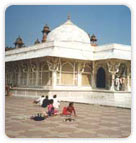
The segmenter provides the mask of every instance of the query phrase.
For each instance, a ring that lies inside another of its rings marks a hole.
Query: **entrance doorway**
[[[105,88],[106,86],[106,81],[105,70],[101,67],[100,67],[97,72],[96,83],[96,87],[99,88]]]

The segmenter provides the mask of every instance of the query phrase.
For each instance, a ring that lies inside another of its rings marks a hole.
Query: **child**
[[[71,102],[70,102],[68,107],[64,107],[62,113],[62,115],[72,115],[73,112],[75,117],[76,116],[76,112],[73,105],[75,103]]]
[[[59,109],[60,103],[58,100],[57,95],[54,95],[53,98],[53,102],[54,100],[53,106],[57,109]]]
[[[56,115],[57,111],[58,112],[53,106],[53,100],[50,100],[50,104],[46,107],[48,107],[48,113],[47,111],[48,116]]]

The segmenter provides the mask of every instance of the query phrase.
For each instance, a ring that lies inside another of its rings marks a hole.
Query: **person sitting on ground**
[[[46,108],[49,104],[50,102],[48,98],[48,94],[43,101],[42,106],[42,107]]]
[[[74,116],[76,116],[76,112],[74,106],[73,107],[74,103],[72,102],[70,102],[68,107],[64,107],[61,115],[72,115],[73,112],[74,114]]]
[[[60,104],[60,102],[59,102],[56,94],[52,96],[49,96],[49,100],[53,100],[53,105],[58,111]]]
[[[57,98],[57,95],[53,95],[53,106],[57,109],[59,109],[60,105],[60,103]]]
[[[50,100],[50,104],[46,107],[48,107],[48,113],[47,111],[48,116],[56,115],[58,111],[54,108],[53,104],[53,100]]]
[[[38,99],[34,100],[33,104],[34,103],[35,103],[41,106],[42,106],[43,102],[44,98],[45,99],[44,95],[40,96]]]

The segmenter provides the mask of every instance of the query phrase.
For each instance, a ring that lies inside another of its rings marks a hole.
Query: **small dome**
[[[22,39],[19,35],[18,37],[14,43],[15,45],[18,44],[24,44]]]
[[[14,44],[16,48],[20,48],[25,46],[21,37],[19,36],[14,43]]]
[[[47,33],[47,35],[50,31],[50,29],[48,25],[46,24],[43,28],[42,33]]]
[[[96,36],[93,34],[90,38],[91,41],[93,42],[97,41]]]
[[[87,33],[83,30],[74,24],[72,23],[70,19],[68,19],[65,23],[56,28],[49,33],[47,37],[47,41],[54,41],[69,42],[79,42],[86,43],[90,43],[90,39]]]

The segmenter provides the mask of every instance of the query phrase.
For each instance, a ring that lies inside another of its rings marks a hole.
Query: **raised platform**
[[[95,104],[109,106],[121,107],[126,108],[131,108],[131,92],[121,91],[113,91],[96,89],[86,90],[88,89],[84,90],[64,90],[49,90],[34,88],[36,89],[30,88],[16,88],[12,89],[12,95],[15,96],[34,97],[32,98],[37,97],[43,95],[48,95],[50,96],[54,94],[57,94],[60,101],[70,101],[82,103]]]

